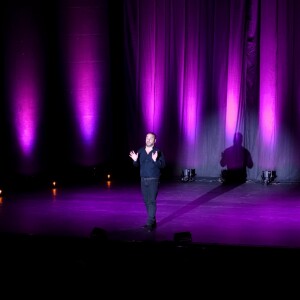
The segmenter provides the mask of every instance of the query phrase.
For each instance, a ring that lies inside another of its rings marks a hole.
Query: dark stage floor
[[[104,265],[109,266],[105,270],[122,266],[123,271],[130,269],[135,265],[154,269],[178,271],[178,267],[196,270],[220,270],[220,266],[226,264],[232,268],[233,264],[263,269],[268,270],[282,266],[298,267],[300,258],[300,186],[296,183],[282,183],[274,182],[268,185],[251,181],[238,186],[222,186],[218,180],[200,179],[185,183],[174,178],[174,181],[162,182],[158,198],[157,219],[158,225],[156,231],[149,233],[141,228],[147,218],[142,200],[138,181],[129,183],[115,182],[103,182],[90,186],[49,188],[34,190],[4,193],[1,198],[0,212],[1,254],[6,258],[3,266],[27,268],[61,270],[75,272],[102,270]],[[229,269],[221,269],[226,273]]]
[[[158,226],[155,232],[149,233],[140,228],[146,221],[146,214],[139,187],[139,182],[126,183],[105,182],[90,186],[72,187],[58,187],[54,190],[49,188],[13,193],[3,194],[0,209],[1,214],[0,225],[0,232],[4,234],[24,235],[30,237],[40,236],[47,237],[68,237],[89,238],[98,234],[92,230],[103,229],[108,240],[132,242],[137,241],[162,242],[173,241],[175,233],[190,232],[192,243],[199,243],[205,245],[249,246],[258,247],[277,247],[300,248],[300,184],[274,183],[267,185],[256,182],[248,182],[239,186],[223,186],[216,180],[196,180],[192,182],[184,183],[179,180],[171,182],[162,182],[158,196],[157,219]]]

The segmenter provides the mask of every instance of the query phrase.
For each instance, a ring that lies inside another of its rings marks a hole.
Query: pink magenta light
[[[93,87],[94,78],[98,76],[97,71],[93,68],[96,67],[92,64],[86,64],[72,64],[72,81],[74,85],[74,90],[75,110],[75,114],[76,122],[79,126],[79,129],[82,137],[86,144],[88,145],[92,143],[95,137],[95,131],[98,117],[98,113],[99,106],[98,101],[98,90],[94,85]]]
[[[269,168],[275,168],[275,161],[274,152],[276,139],[275,132],[276,104],[277,77],[276,73],[277,65],[277,45],[276,12],[276,6],[272,6],[262,3],[262,10],[267,12],[264,19],[262,19],[261,30],[261,46],[260,53],[261,51],[260,74],[260,103],[259,122],[261,137],[260,145],[263,152],[260,158],[260,163],[262,167]],[[273,14],[268,10],[273,9]]]
[[[203,82],[205,81],[205,63],[203,59],[204,48],[200,40],[205,36],[199,37],[199,30],[201,17],[199,15],[199,11],[192,4],[191,6],[181,3],[182,7],[177,12],[175,25],[174,36],[176,59],[175,63],[178,71],[176,80],[178,103],[178,113],[180,125],[182,129],[181,134],[181,151],[186,154],[179,159],[181,164],[189,168],[193,168],[199,159],[195,154],[197,151],[197,144],[202,116],[202,100],[204,92]],[[189,17],[185,19],[187,14]]]
[[[140,76],[141,96],[143,119],[147,129],[159,133],[161,126],[163,111],[165,96],[164,98],[165,90],[165,43],[164,10],[159,5],[159,3],[148,1],[141,6],[141,30],[140,41],[141,45],[140,62],[139,60],[141,71]]]
[[[66,60],[68,61],[68,79],[71,97],[70,99],[71,107],[74,112],[74,120],[76,124],[79,135],[78,143],[82,145],[87,154],[91,159],[91,154],[95,149],[98,136],[100,117],[102,112],[101,107],[103,92],[106,87],[104,78],[108,76],[107,69],[108,62],[107,57],[107,29],[105,13],[106,13],[105,7],[96,9],[83,3],[82,6],[70,6],[65,8],[68,22],[66,26],[67,46]]]
[[[230,37],[229,41],[228,64],[227,94],[226,119],[226,145],[228,146],[232,143],[232,139],[236,131],[240,129],[239,110],[239,106],[243,100],[241,93],[241,86],[243,77],[243,41],[244,27],[240,24],[243,24],[245,5],[244,1],[236,1],[236,5],[229,7],[231,8],[230,13],[231,16],[230,21]]]
[[[239,90],[231,90],[227,95],[227,99],[226,120],[226,143],[227,147],[231,142],[232,144],[232,139],[236,130],[237,126],[238,105],[239,99]]]
[[[30,21],[26,18],[20,18],[16,23],[14,33],[11,34],[11,41],[8,47],[9,53],[9,67],[8,69],[10,81],[10,96],[11,100],[10,105],[14,128],[19,146],[23,155],[27,157],[33,156],[34,147],[36,143],[37,133],[40,124],[39,124],[41,105],[42,77],[40,70],[41,59],[40,58],[40,48],[38,45],[38,38],[37,33]]]
[[[17,84],[15,95],[13,101],[14,123],[17,134],[17,137],[23,153],[26,156],[30,156],[33,150],[36,138],[37,124],[38,115],[39,111],[38,102],[38,97],[36,94],[36,86],[33,81],[28,78],[21,82],[19,86]]]

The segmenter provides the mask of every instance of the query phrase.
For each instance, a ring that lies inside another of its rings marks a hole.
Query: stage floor
[[[110,181],[87,186],[49,188],[4,194],[1,198],[0,213],[0,231],[1,245],[0,254],[5,257],[4,264],[8,270],[23,270],[34,269],[38,274],[49,270],[64,274],[82,276],[87,273],[102,271],[106,262],[106,273],[119,271],[121,281],[135,263],[137,267],[136,277],[154,270],[163,270],[169,276],[174,273],[181,278],[196,271],[217,272],[222,281],[234,264],[243,268],[236,273],[237,277],[250,268],[257,270],[268,270],[268,276],[279,268],[280,264],[286,270],[292,266],[296,271],[300,265],[300,186],[295,183],[274,183],[267,185],[257,182],[250,182],[237,186],[224,186],[217,180],[199,179],[186,183],[176,180],[161,183],[157,204],[157,229],[150,233],[140,228],[146,222],[146,213],[140,190],[139,181],[128,183]]]
[[[109,240],[126,241],[151,241],[156,242],[173,241],[176,233],[187,232],[191,233],[191,242],[207,245],[217,245],[300,248],[300,185],[287,183],[274,183],[267,185],[256,182],[250,182],[237,186],[224,186],[216,180],[197,180],[185,183],[178,180],[167,182],[161,182],[157,203],[157,228],[154,232],[148,233],[140,227],[146,222],[146,213],[140,190],[139,183],[105,182],[90,186],[72,187],[62,187],[58,185],[56,189],[48,188],[42,190],[3,194],[0,209],[0,233],[5,234],[51,237],[73,237],[90,238],[99,228],[104,232]]]

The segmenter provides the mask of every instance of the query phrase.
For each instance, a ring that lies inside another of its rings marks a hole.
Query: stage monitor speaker
[[[192,241],[192,237],[191,233],[186,231],[187,232],[178,232],[174,234],[174,242],[179,243],[191,243]]]
[[[181,181],[186,182],[194,181],[194,178],[196,174],[195,171],[195,169],[183,169],[182,172],[181,177]]]
[[[104,229],[96,227],[94,228],[93,229],[90,235],[90,236],[93,240],[102,241],[108,241],[108,237],[107,233]]]

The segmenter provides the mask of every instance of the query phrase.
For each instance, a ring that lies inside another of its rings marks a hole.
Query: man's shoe
[[[148,232],[151,232],[155,230],[157,226],[156,223],[157,222],[153,223],[153,224],[148,226]]]
[[[153,226],[148,226],[148,227],[147,231],[150,232],[151,232],[155,229],[154,228]]]

